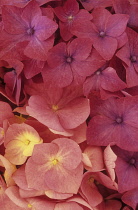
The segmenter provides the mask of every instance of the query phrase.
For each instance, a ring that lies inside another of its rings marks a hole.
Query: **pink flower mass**
[[[0,210],[104,210],[138,210],[138,0],[0,0]]]

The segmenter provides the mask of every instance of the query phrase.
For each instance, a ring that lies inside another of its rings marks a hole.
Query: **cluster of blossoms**
[[[0,210],[7,210],[115,210],[138,210],[138,204],[138,0],[0,0],[0,131]]]

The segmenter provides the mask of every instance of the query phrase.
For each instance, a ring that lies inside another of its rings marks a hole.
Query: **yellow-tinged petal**
[[[24,149],[23,154],[25,156],[31,156],[33,152],[34,147],[36,144],[40,144],[44,141],[40,140],[42,141],[37,142],[39,143],[29,142],[30,143],[26,144],[26,148]]]
[[[15,140],[11,141],[6,145],[5,156],[10,162],[16,165],[20,165],[24,163],[26,161],[27,157],[23,155],[23,151],[26,149],[26,145],[22,142],[20,141]]]
[[[33,133],[28,131],[25,131],[21,132],[18,136],[17,134],[16,140],[24,142],[26,145],[26,141],[35,142],[36,143],[42,141],[42,139],[38,136],[37,136]]]
[[[5,156],[10,162],[15,164],[18,165],[23,164],[26,160],[28,156],[31,156],[34,148],[35,143],[36,144],[40,144],[44,141],[38,136],[40,135],[35,135],[35,133],[26,130],[21,132],[15,137],[15,138],[6,145]]]
[[[12,178],[12,174],[17,170],[15,165],[14,165],[7,160],[4,156],[0,155],[0,161],[3,163],[1,164],[4,168],[5,166],[5,171],[4,176],[7,186],[11,186],[16,184],[15,183],[13,179]]]

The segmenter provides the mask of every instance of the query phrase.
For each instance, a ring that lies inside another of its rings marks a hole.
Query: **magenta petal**
[[[137,102],[137,97],[126,97],[116,100],[117,99],[112,99],[105,101],[103,105],[99,106],[99,110],[96,111],[100,113],[99,114],[93,117],[90,122],[88,126],[87,135],[87,139],[89,144],[93,145],[102,146],[100,145],[106,146],[109,144],[116,144],[123,149],[134,151],[138,151],[138,145],[137,141],[138,129],[137,121],[135,115],[137,116],[137,110],[138,108],[135,102],[135,99]],[[125,145],[124,143],[125,140]]]
[[[75,72],[76,71],[77,74],[83,77],[85,77],[91,75],[92,71],[92,67],[91,62],[87,61],[75,61],[73,62],[72,63],[72,68]]]
[[[128,15],[120,14],[114,14],[116,15],[112,15],[108,21],[106,26],[107,30],[106,28],[106,34],[109,36],[115,37],[119,36],[125,31],[126,27],[129,17]]]
[[[73,75],[70,65],[69,65],[65,63],[65,65],[63,62],[63,64],[56,67],[52,69],[48,68],[48,70],[42,73],[44,73],[44,81],[49,82],[50,82],[52,86],[57,86],[61,88],[70,85],[73,80]]]
[[[65,23],[59,22],[60,34],[62,38],[64,41],[68,41],[72,38],[73,34],[72,34],[68,23],[67,22]]]
[[[125,193],[122,197],[122,201],[133,208],[134,209],[138,208],[137,207],[138,202],[137,204],[138,198],[138,188],[136,188],[134,189],[129,191]]]
[[[106,90],[108,90],[112,92],[113,92],[124,89],[125,87],[126,89],[126,84],[119,78],[115,70],[116,69],[114,69],[110,67],[106,68],[102,73],[101,78],[101,87]]]
[[[22,34],[24,35],[26,31],[27,24],[22,20],[21,15],[22,10],[20,8],[9,6],[5,6],[4,8],[3,6],[2,13],[3,18],[2,16],[2,18],[4,23],[4,27],[7,33],[8,32],[10,34]]]
[[[92,14],[87,11],[84,9],[80,9],[78,13],[76,15],[74,21],[72,25],[75,23],[75,24],[77,28],[77,23],[81,22],[82,23],[86,22],[86,19],[88,21],[93,19],[93,18]],[[71,33],[72,31],[72,26],[70,29]]]
[[[122,47],[116,54],[117,57],[119,58],[124,62],[125,62],[126,65],[129,66],[131,65],[130,55],[131,57],[130,51],[129,44],[124,44],[126,45]]]
[[[33,19],[32,24],[33,25],[35,25],[35,34],[33,35],[37,36],[38,39],[42,41],[47,39],[57,30],[58,26],[55,22],[48,18],[43,16],[37,16]]]
[[[30,24],[34,17],[41,16],[42,14],[41,10],[39,6],[36,1],[30,1],[32,2],[28,2],[30,3],[24,8],[21,16],[23,20],[27,23],[27,24],[29,28]]]
[[[86,39],[76,38],[78,39],[74,39],[68,47],[68,51],[69,55],[73,56],[73,60],[74,59],[78,61],[81,61],[86,60],[86,59],[90,54],[92,48],[92,44],[90,39]]]
[[[92,21],[99,31],[104,31],[105,29],[106,23],[108,19],[112,16],[110,12],[107,10],[103,8],[97,8],[95,9],[94,9],[92,13],[93,17],[93,20]]]
[[[67,17],[63,9],[63,7],[56,7],[54,10],[55,15],[63,22],[66,22],[67,21]]]
[[[26,78],[29,79],[38,74],[41,72],[44,64],[44,62],[35,60],[33,59],[28,59],[30,60],[26,60],[22,63],[24,63],[24,67],[23,71],[25,75]]]
[[[36,38],[38,37],[34,37],[29,43],[26,47],[24,51],[24,54],[30,58],[34,59],[39,60],[45,61],[47,58],[47,53],[50,48],[52,48],[53,42],[51,39],[49,39],[45,41],[41,41]]]
[[[92,22],[90,21],[85,21],[87,22],[83,22],[83,25],[81,22],[75,23],[73,25],[71,30],[74,35],[80,38],[92,38],[93,36],[97,36],[98,30],[99,29],[95,30],[92,28],[96,28]]]
[[[110,60],[113,56],[117,48],[117,41],[116,39],[111,37],[105,36],[104,38],[100,38],[100,36],[98,39],[98,37],[94,39],[93,45],[94,47],[105,60]]]
[[[115,170],[117,175],[118,181],[118,191],[122,193],[123,192],[130,190],[131,190],[138,187],[138,183],[137,183],[134,181],[138,179],[138,172],[137,168],[134,167],[136,166],[130,165],[125,161],[122,159],[118,157],[116,163],[116,165]]]
[[[115,144],[115,137],[117,133],[118,135],[117,127],[114,126],[112,120],[104,116],[98,116],[100,115],[93,117],[88,126],[87,133],[87,140],[88,144],[92,145],[101,146],[106,146],[111,143],[111,144]]]
[[[63,5],[64,11],[67,15],[68,14],[72,13],[75,14],[79,12],[79,5],[77,1],[75,0],[67,0],[69,1],[65,2],[64,7]]]
[[[138,73],[135,69],[132,63],[130,66],[131,67],[126,67],[126,80],[128,87],[132,87],[137,86],[138,82]]]
[[[60,65],[65,62],[65,59],[67,56],[66,44],[63,42],[62,42],[58,44],[51,49],[48,55],[47,61],[49,66],[52,68],[54,68]]]

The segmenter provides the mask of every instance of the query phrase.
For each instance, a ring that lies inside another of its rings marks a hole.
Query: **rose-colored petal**
[[[106,26],[107,28],[106,32],[108,36],[116,37],[119,36],[125,31],[126,27],[129,17],[128,15],[120,14],[114,14],[116,15],[112,15],[109,19]]]
[[[77,143],[70,139],[63,138],[59,138],[54,140],[51,142],[57,145],[58,145],[59,149],[59,154],[62,158],[63,159],[62,162],[64,168],[68,170],[71,170],[76,168],[80,164],[82,159],[82,155],[81,150]]]
[[[58,111],[59,120],[62,126],[66,129],[72,129],[78,126],[84,122],[87,118],[89,114],[89,101],[87,99],[83,98],[77,98],[73,100],[64,107],[64,109]]]
[[[79,188],[81,183],[82,178],[83,170],[82,164],[81,164],[75,169],[70,171],[63,168],[64,167],[59,168],[59,170],[54,169],[54,167],[45,173],[45,177],[44,175],[48,187],[53,190],[62,193],[72,193],[77,194]],[[55,179],[56,181],[56,182],[54,181]]]
[[[93,42],[93,45],[94,47],[105,60],[110,60],[113,56],[117,48],[117,41],[116,39],[111,37],[106,36],[102,38],[99,38],[101,37],[95,39]]]
[[[54,210],[66,210],[64,209],[69,210],[73,209],[78,210],[82,210],[84,209],[80,206],[78,206],[80,205],[74,202],[68,202],[64,203],[66,202],[57,204],[56,205]]]
[[[64,131],[64,130],[59,121],[57,114],[50,109],[47,104],[47,101],[43,98],[40,96],[31,96],[28,102],[29,104],[30,105],[26,107],[27,112],[33,117],[37,119],[38,121],[52,129],[60,131]],[[52,122],[51,120],[52,118]]]
[[[85,173],[81,184],[81,188],[82,192],[85,196],[88,201],[88,202],[90,205],[90,206],[94,207],[101,203],[103,199],[102,195],[99,192],[97,188],[93,182],[94,182],[94,180],[91,175],[91,173],[87,172],[89,173]]]

